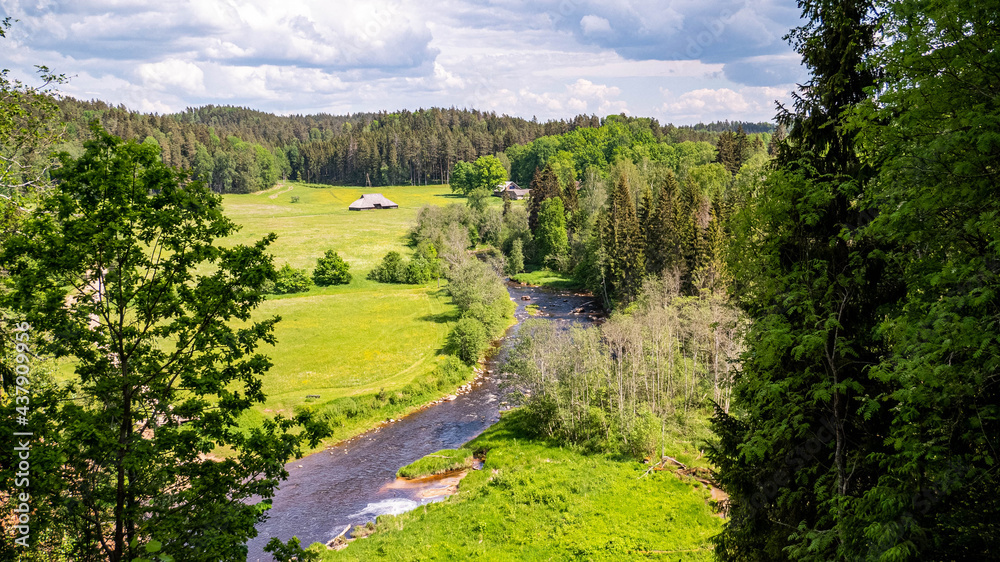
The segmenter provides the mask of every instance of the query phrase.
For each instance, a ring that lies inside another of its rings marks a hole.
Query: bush
[[[485,327],[480,321],[469,317],[463,317],[456,325],[451,334],[452,345],[455,347],[457,356],[468,364],[474,364],[489,345],[489,338]]]
[[[323,258],[318,258],[316,267],[312,273],[313,282],[317,285],[324,286],[342,284],[346,284],[350,282],[352,277],[349,271],[350,265],[341,258],[338,253],[332,250],[327,250]]]
[[[382,261],[377,267],[370,271],[366,278],[383,283],[401,283],[405,277],[405,265],[399,252],[391,251],[385,255]]]
[[[287,263],[278,270],[276,279],[273,285],[266,287],[264,291],[274,294],[288,294],[308,291],[312,283],[304,270],[294,269]]]
[[[430,263],[421,256],[417,256],[406,264],[403,282],[410,284],[424,284],[430,281],[433,276],[433,269]]]
[[[423,284],[429,282],[434,276],[436,272],[435,264],[420,253],[410,260],[404,261],[399,252],[392,251],[387,254],[379,265],[368,274],[367,279],[385,283]]]

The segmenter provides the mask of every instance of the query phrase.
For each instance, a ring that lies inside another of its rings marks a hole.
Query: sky
[[[208,104],[241,106],[279,114],[348,113],[438,107],[470,108],[541,120],[624,113],[680,125],[719,120],[773,121],[776,101],[788,103],[794,87],[808,76],[783,36],[800,21],[796,0],[359,0],[0,0],[0,16],[17,20],[0,43],[0,66],[30,83],[35,64],[71,77],[59,92],[80,99],[97,99],[143,112],[168,113]]]

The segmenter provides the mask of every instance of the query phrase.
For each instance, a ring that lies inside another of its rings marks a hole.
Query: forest
[[[342,185],[385,185],[449,183],[451,170],[458,161],[470,162],[546,136],[560,135],[574,130],[599,127],[608,120],[582,114],[568,120],[541,122],[474,110],[433,108],[425,110],[331,115],[279,116],[241,107],[206,106],[166,115],[144,114],[100,101],[83,101],[64,96],[55,100],[66,126],[63,138],[70,153],[79,154],[89,134],[88,122],[96,118],[106,130],[123,139],[151,143],[160,149],[165,164],[190,170],[217,193],[251,193],[272,187],[278,179]],[[638,121],[647,134],[662,142],[711,141],[718,135],[720,124],[677,127],[645,119]],[[744,123],[748,129],[769,132],[771,125]],[[629,124],[635,120],[620,115],[620,119]]]
[[[84,298],[78,315],[68,313],[58,272],[88,273],[59,229],[97,234],[105,212],[118,233],[139,220],[134,236],[96,238],[143,262],[142,244],[182,208],[199,212],[187,230],[166,242],[198,245],[194,257],[173,253],[171,265],[183,279],[203,260],[220,260],[219,274],[195,289],[172,292],[170,308],[151,307],[147,315],[179,314],[164,330],[195,346],[220,346],[184,378],[199,393],[223,397],[225,417],[248,407],[226,387],[243,381],[248,396],[260,397],[253,377],[267,368],[254,349],[269,338],[270,320],[236,329],[216,320],[203,300],[244,322],[277,274],[265,256],[268,238],[253,246],[216,250],[209,241],[233,230],[218,208],[217,193],[252,193],[283,178],[329,184],[371,185],[449,183],[465,202],[421,209],[409,235],[413,256],[389,255],[373,280],[399,282],[411,264],[424,282],[436,271],[451,279],[460,314],[451,341],[463,361],[474,363],[511,314],[499,278],[544,275],[592,293],[610,316],[599,328],[560,330],[528,321],[502,367],[521,394],[522,413],[535,437],[582,450],[640,459],[661,452],[666,434],[698,436],[714,466],[713,479],[727,494],[724,528],[713,540],[719,560],[989,560],[1000,550],[998,455],[1000,428],[1000,168],[1000,15],[994,2],[943,0],[801,0],[803,22],[786,36],[812,75],[771,124],[730,121],[682,128],[622,115],[539,122],[471,110],[437,109],[337,116],[275,116],[240,108],[206,107],[163,116],[47,95],[62,77],[44,73],[41,90],[4,79],[3,240],[4,306],[65,337],[44,342],[53,351],[86,355],[107,369],[103,355],[84,345],[96,305]],[[234,431],[195,400],[183,407],[207,420],[201,434],[232,445],[267,481],[258,488],[239,485],[248,474],[219,467],[185,478],[223,483],[245,497],[271,490],[286,459],[325,429],[307,413],[273,422],[250,438]],[[145,194],[99,206],[81,181],[97,166],[121,169],[140,163]],[[220,538],[202,520],[200,535],[185,535],[183,518],[161,511],[175,549]],[[496,183],[510,179],[532,190],[526,202],[489,203]],[[193,449],[176,432],[153,444],[190,461]],[[178,477],[168,465],[150,472],[142,490],[154,499],[157,484]],[[4,344],[5,384],[9,385],[20,348],[9,335]],[[225,521],[242,540],[256,514],[242,510]],[[76,505],[56,505],[44,516],[68,519],[85,527]],[[118,549],[134,529],[119,515]],[[37,200],[54,178],[63,195]],[[113,410],[94,415],[101,424],[121,423]],[[197,503],[184,489],[173,489],[177,503]],[[61,396],[45,393],[37,401],[54,409]],[[187,191],[179,188],[187,174],[204,181]],[[72,436],[87,440],[86,423],[73,423]],[[54,457],[42,460],[55,472],[66,465]],[[65,149],[58,166],[45,149]],[[26,213],[42,200],[48,212]],[[113,333],[101,345],[121,344]],[[63,431],[48,421],[48,436]],[[87,458],[72,458],[85,473]]]

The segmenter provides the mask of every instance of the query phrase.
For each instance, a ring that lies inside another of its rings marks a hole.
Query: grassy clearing
[[[435,452],[399,469],[397,473],[397,477],[410,478],[417,478],[434,475],[453,470],[471,467],[473,462],[473,451],[466,449],[446,449]]]
[[[708,491],[699,483],[681,479],[669,471],[646,473],[647,465],[600,455],[584,455],[577,451],[525,438],[520,428],[517,410],[505,415],[499,424],[465,446],[471,450],[487,450],[484,470],[470,472],[461,483],[459,493],[440,503],[428,505],[399,516],[381,516],[374,534],[352,542],[347,549],[335,553],[315,544],[310,548],[322,552],[323,560],[556,560],[575,559],[598,560],[669,560],[696,561],[713,559],[709,538],[720,530],[722,522],[710,509]]]
[[[318,258],[331,248],[350,264],[351,284],[311,288],[309,292],[271,297],[255,312],[255,319],[279,315],[282,319],[275,327],[276,346],[261,348],[274,364],[262,383],[269,402],[258,410],[243,417],[241,424],[248,427],[261,423],[264,416],[293,413],[296,407],[310,407],[324,411],[335,419],[335,440],[361,432],[378,420],[399,415],[445,392],[433,380],[444,362],[444,347],[449,330],[458,318],[457,310],[436,280],[422,286],[377,283],[364,278],[389,250],[409,254],[408,233],[421,206],[463,203],[465,199],[451,194],[448,185],[363,188],[323,186],[292,182],[263,193],[223,196],[224,213],[242,227],[236,234],[220,242],[224,245],[250,244],[274,231],[279,239],[269,247],[278,267],[285,263],[311,272]],[[398,204],[400,209],[351,212],[347,206],[364,193],[379,192]],[[471,369],[464,369],[459,378],[471,377]]]
[[[511,277],[512,280],[522,284],[545,287],[558,290],[578,290],[582,288],[578,281],[567,275],[552,270],[547,268],[539,268],[532,266],[528,266],[528,271],[519,274]]]
[[[227,239],[226,243],[250,243],[271,232],[278,233],[278,239],[270,248],[279,266],[286,262],[296,268],[311,270],[326,249],[334,249],[349,263],[355,280],[348,288],[355,290],[365,290],[383,286],[364,280],[365,276],[387,252],[395,250],[405,254],[409,252],[406,236],[420,208],[425,204],[442,205],[465,202],[464,197],[452,194],[448,185],[388,187],[336,187],[290,182],[294,189],[289,192],[274,192],[244,195],[224,195],[223,200],[226,215],[243,227],[237,234]],[[399,205],[399,209],[350,212],[347,207],[363,193],[381,193]],[[292,196],[300,198],[296,204],[291,202]]]

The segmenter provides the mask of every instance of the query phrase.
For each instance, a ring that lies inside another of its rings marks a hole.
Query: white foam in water
[[[415,501],[403,498],[393,498],[367,504],[366,508],[359,512],[349,515],[351,519],[366,517],[372,518],[385,514],[398,515],[416,508],[419,504]]]

